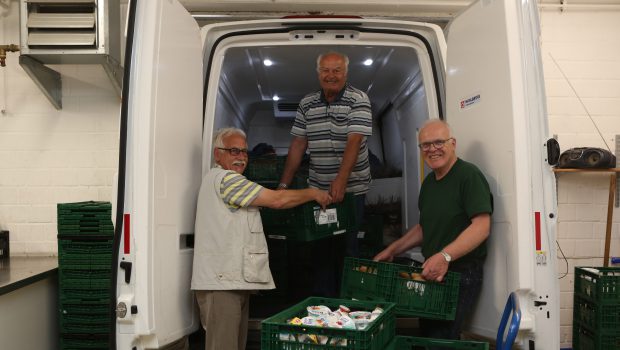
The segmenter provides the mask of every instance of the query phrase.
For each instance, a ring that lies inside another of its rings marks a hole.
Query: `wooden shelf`
[[[616,190],[616,178],[620,172],[620,168],[610,168],[602,169],[586,168],[582,169],[566,168],[554,168],[553,170],[556,176],[562,173],[611,173],[610,180],[608,205],[606,229],[604,259],[604,267],[608,267],[609,263],[609,259],[611,235],[613,216],[613,210],[614,198]]]
[[[555,168],[554,167],[553,172],[558,173],[585,173],[589,172],[598,173],[620,173],[620,168],[607,168],[603,169],[597,168]]]

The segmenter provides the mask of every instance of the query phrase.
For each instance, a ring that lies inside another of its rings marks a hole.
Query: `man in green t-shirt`
[[[374,261],[392,261],[394,257],[413,247],[421,246],[425,258],[422,275],[426,280],[441,282],[448,270],[461,273],[459,299],[454,322],[422,319],[420,323],[423,336],[447,339],[459,339],[463,321],[470,312],[481,290],[482,278],[482,266],[487,253],[486,240],[490,232],[493,201],[488,184],[484,176],[476,166],[460,159],[456,155],[456,140],[452,135],[448,124],[439,120],[431,120],[423,126],[419,134],[419,145],[425,162],[434,171],[425,178],[421,188],[418,203],[420,214],[420,221],[399,239],[375,256]]]

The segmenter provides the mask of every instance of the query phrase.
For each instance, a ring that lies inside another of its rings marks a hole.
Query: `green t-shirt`
[[[423,232],[422,254],[427,258],[435,254],[457,238],[459,234],[471,224],[471,218],[478,214],[485,213],[491,214],[493,210],[493,200],[488,183],[479,169],[474,164],[458,159],[445,177],[437,181],[433,172],[425,178],[421,188],[418,203],[420,214],[420,222]],[[455,262],[464,262],[476,259],[483,260],[487,255],[486,240],[482,244]]]

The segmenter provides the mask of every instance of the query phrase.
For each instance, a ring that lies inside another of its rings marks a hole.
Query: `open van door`
[[[202,79],[202,52],[199,28],[196,22],[177,1],[155,1],[133,0],[130,7],[121,121],[119,176],[115,239],[118,255],[116,262],[116,349],[160,348],[198,329],[198,319],[190,288],[193,251],[192,247],[197,195],[201,181]]]
[[[517,291],[521,307],[522,317],[518,340],[526,348],[559,349],[559,296],[555,265],[556,261],[555,247],[556,201],[553,172],[546,162],[545,141],[548,133],[541,60],[538,46],[539,28],[535,0],[517,1],[482,0],[474,3],[450,23],[447,36],[446,117],[453,130],[459,156],[479,166],[488,179],[494,198],[494,209],[483,288],[472,322],[473,332],[494,339],[507,298],[512,291]]]

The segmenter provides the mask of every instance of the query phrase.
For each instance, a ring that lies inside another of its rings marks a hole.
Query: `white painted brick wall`
[[[602,11],[568,10],[561,12],[554,10],[542,10],[541,14],[542,50],[551,134],[557,135],[562,149],[587,146],[606,148],[605,140],[613,152],[615,148],[614,136],[620,133],[620,35],[620,11]],[[561,347],[572,347],[572,330],[574,266],[602,266],[610,174],[561,174],[558,180],[558,241],[566,260],[558,250],[558,275],[568,274],[560,280],[561,335]],[[620,256],[619,231],[620,211],[615,207],[612,235],[611,256]],[[603,138],[598,134],[597,127],[602,132]]]
[[[0,228],[10,231],[11,254],[46,255],[57,253],[56,227],[56,203],[111,199],[112,179],[118,164],[118,115],[120,100],[100,65],[61,65],[51,67],[62,73],[62,91],[63,109],[57,112],[18,64],[18,54],[9,52],[6,67],[0,69],[0,165]],[[12,43],[19,44],[18,19],[18,1],[10,1],[8,9],[0,8],[0,44]]]

